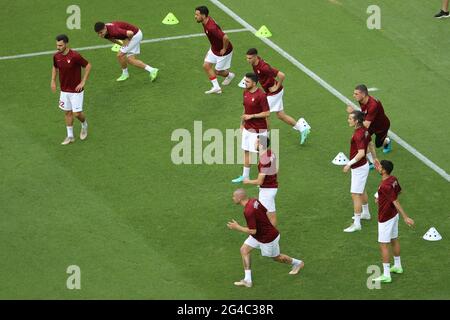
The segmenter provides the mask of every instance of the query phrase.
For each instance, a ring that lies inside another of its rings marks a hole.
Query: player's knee
[[[247,250],[246,246],[241,246],[240,251],[241,255],[247,255],[248,253],[248,248]]]
[[[211,69],[211,65],[209,63],[205,62],[204,61],[203,66],[204,70],[209,71]]]

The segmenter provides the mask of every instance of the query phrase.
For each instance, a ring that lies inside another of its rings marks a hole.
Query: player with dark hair
[[[233,52],[233,47],[227,35],[223,32],[218,24],[209,15],[209,9],[205,6],[200,6],[195,8],[195,19],[198,23],[202,23],[204,31],[211,45],[211,46],[206,55],[204,60],[203,67],[212,84],[212,88],[204,93],[207,94],[218,94],[223,93],[217,79],[217,75],[221,76],[225,78],[222,83],[223,86],[229,85],[232,80],[235,76],[235,74],[229,71],[231,64]],[[215,65],[214,70],[213,65]]]
[[[53,57],[53,63],[51,81],[51,90],[55,93],[57,88],[56,81],[56,77],[59,72],[60,91],[59,107],[65,112],[65,119],[67,135],[61,145],[67,145],[75,141],[73,130],[73,117],[75,116],[81,123],[80,140],[86,140],[88,133],[88,126],[86,118],[83,111],[84,88],[90,73],[91,68],[91,64],[86,60],[77,52],[69,48],[68,44],[69,40],[67,35],[61,34],[56,37],[56,42],[57,52]],[[82,79],[81,77],[81,68],[86,68]]]
[[[107,23],[99,22],[95,23],[94,28],[95,32],[102,38],[108,39],[110,41],[121,46],[117,56],[120,65],[122,69],[122,75],[116,81],[124,81],[128,79],[129,75],[127,65],[129,63],[148,72],[150,76],[150,80],[153,82],[157,77],[159,69],[158,69],[146,64],[135,57],[140,54],[140,43],[143,38],[143,32],[137,27],[124,21],[112,21],[114,22]]]

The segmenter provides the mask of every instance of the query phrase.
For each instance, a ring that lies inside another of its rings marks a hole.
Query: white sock
[[[303,261],[293,258],[292,259],[292,263],[291,263],[293,266],[298,265]]]
[[[128,69],[126,68],[124,69],[122,69],[122,74],[124,75],[128,75]]]
[[[386,137],[384,141],[385,143],[386,146],[390,141],[390,138],[388,137]]]
[[[66,127],[67,129],[67,136],[72,138],[74,137],[73,132],[73,126],[68,126]]]
[[[369,205],[367,204],[363,205],[362,206],[363,214],[368,215],[370,215],[369,209]]]
[[[146,65],[145,70],[149,72],[151,72],[156,69],[148,65]]]
[[[234,73],[230,72],[229,73],[226,78],[234,77]]]
[[[400,256],[394,256],[394,266],[398,268],[401,268],[401,261]]]
[[[370,163],[373,163],[374,162],[373,158],[372,153],[367,153],[367,155],[366,156]]]
[[[360,220],[361,218],[361,214],[354,213],[354,218],[355,216],[354,223],[357,226],[361,226]]]
[[[252,282],[251,274],[251,270],[245,270],[245,276],[244,280],[247,282]]]
[[[383,272],[384,276],[389,277],[390,277],[390,264],[388,263],[383,263]]]
[[[81,125],[83,129],[87,129],[88,126],[87,121],[86,119],[85,121],[81,123]]]
[[[213,88],[218,89],[216,88],[220,88],[217,78],[212,79],[214,80],[210,80],[213,86]]]
[[[250,167],[243,167],[243,174],[242,174],[244,178],[249,178],[250,171]]]

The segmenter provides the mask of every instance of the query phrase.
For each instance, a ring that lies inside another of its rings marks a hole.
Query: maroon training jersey
[[[269,107],[266,95],[259,87],[255,92],[252,93],[246,89],[243,94],[243,98],[244,112],[249,115],[256,114],[270,110]],[[253,118],[255,119],[245,120],[244,123],[244,128],[248,130],[252,130],[256,132],[265,131],[267,130],[267,122],[265,118]]]
[[[250,198],[244,209],[244,215],[249,229],[256,229],[256,234],[251,236],[262,243],[269,243],[276,239],[279,234],[278,230],[273,226],[267,216],[267,210],[256,198]]]
[[[366,155],[368,146],[371,139],[370,135],[365,127],[360,127],[354,131],[354,133],[351,139],[350,148],[350,155],[349,160],[353,159],[357,154],[359,149],[364,149]],[[367,162],[366,156],[364,156],[363,158],[351,166],[352,170],[353,169],[357,168],[366,164]]]
[[[265,176],[262,186],[261,184],[259,188],[278,188],[277,176],[276,159],[275,154],[269,149],[267,149],[267,152],[261,155],[259,160],[258,167],[258,172],[266,175]]]
[[[395,176],[389,176],[388,178],[382,181],[378,189],[378,222],[384,222],[389,220],[396,216],[398,212],[396,208],[393,203],[397,198],[401,190],[401,188],[397,179]]]
[[[211,17],[209,17],[209,19],[207,23],[206,24],[202,24],[204,29],[205,34],[206,34],[209,40],[211,45],[211,49],[214,54],[218,56],[221,56],[220,52],[223,48],[223,38],[225,34],[221,29]],[[227,55],[232,52],[233,48],[233,47],[230,41],[227,48],[227,49],[224,55]]]
[[[390,121],[385,114],[384,109],[381,102],[377,99],[369,95],[369,99],[367,104],[360,104],[361,110],[364,114],[365,118],[363,119],[366,121],[371,121],[371,123],[368,130],[370,135],[374,133],[382,133],[388,131],[390,127]]]
[[[114,21],[110,23],[106,23],[107,33],[105,36],[106,39],[118,39],[123,40],[128,38],[127,33],[128,30],[133,31],[134,35],[138,33],[139,32],[139,28],[133,25],[126,22],[118,21]]]
[[[268,89],[277,83],[276,82],[275,78],[277,75],[279,71],[275,68],[272,67],[259,57],[258,56],[259,61],[257,65],[252,67],[254,71],[257,75],[260,83],[267,95],[274,95],[280,92],[283,88],[281,85],[279,89],[272,93]]]
[[[58,69],[61,91],[71,93],[78,92],[74,89],[80,84],[81,80],[81,67],[87,67],[88,61],[83,58],[79,53],[73,50],[69,49],[67,55],[57,52],[53,58],[53,63],[54,67]]]

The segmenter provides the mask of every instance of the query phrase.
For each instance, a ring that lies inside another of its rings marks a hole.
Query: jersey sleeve
[[[366,145],[365,141],[366,139],[364,135],[365,134],[358,134],[356,135],[355,135],[354,139],[357,149],[357,150],[366,149]]]
[[[251,212],[245,214],[245,218],[247,223],[247,227],[250,229],[256,229],[256,218],[255,211],[257,211],[253,208]]]
[[[262,112],[265,112],[270,110],[268,102],[266,95],[267,94],[262,93],[260,96],[261,102]]]
[[[86,67],[89,62],[85,59],[79,54],[77,56],[77,63],[83,67]]]
[[[58,68],[56,61],[56,56],[53,56],[53,66],[56,68]]]

